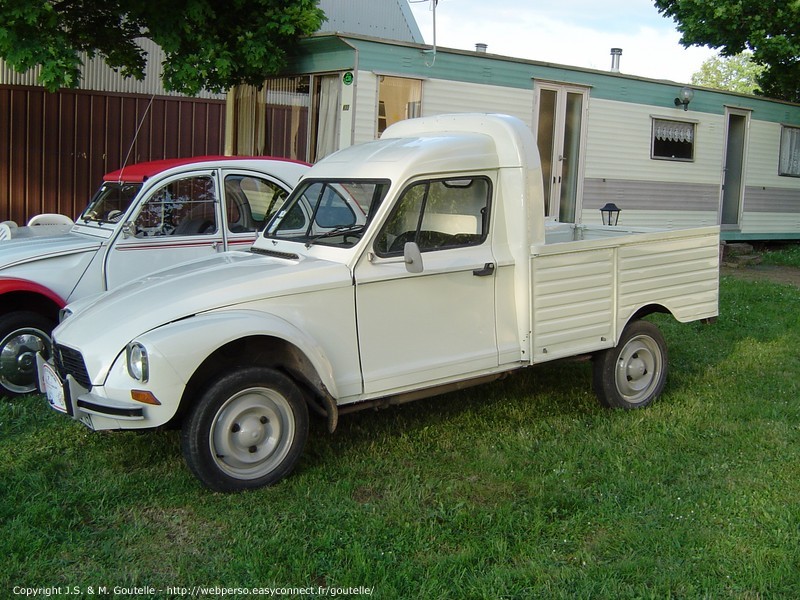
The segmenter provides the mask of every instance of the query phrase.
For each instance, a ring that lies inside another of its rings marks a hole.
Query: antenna
[[[422,52],[427,53],[432,53],[432,58],[430,64],[426,59],[425,64],[428,68],[433,67],[436,57],[437,46],[436,37],[436,7],[438,3],[438,0],[431,0],[431,8],[433,15],[433,43],[432,50],[426,50]]]
[[[121,182],[123,173],[134,146],[138,137],[139,132],[150,109],[154,100],[155,94],[153,94],[150,99],[148,104],[141,118],[134,135],[122,165],[119,172],[119,181]]]

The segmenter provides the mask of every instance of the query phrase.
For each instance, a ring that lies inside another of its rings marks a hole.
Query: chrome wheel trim
[[[13,393],[22,394],[33,392],[38,389],[36,371],[36,353],[42,352],[49,357],[50,338],[47,333],[39,329],[30,327],[18,329],[9,333],[0,343],[0,385],[5,389]]]

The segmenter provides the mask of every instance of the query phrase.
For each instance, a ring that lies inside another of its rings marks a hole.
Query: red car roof
[[[133,164],[108,173],[102,177],[104,181],[142,182],[157,174],[174,167],[202,162],[215,161],[246,160],[273,160],[305,164],[309,164],[291,159],[261,156],[255,157],[233,156],[196,156],[194,157],[164,159]]]

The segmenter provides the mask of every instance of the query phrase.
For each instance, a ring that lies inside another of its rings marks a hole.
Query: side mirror
[[[406,270],[410,273],[421,273],[423,270],[423,263],[420,249],[416,242],[406,242],[404,246],[404,259]]]

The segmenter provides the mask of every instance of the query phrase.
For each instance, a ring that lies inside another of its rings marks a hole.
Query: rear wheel
[[[0,317],[0,394],[12,397],[37,392],[36,353],[41,352],[46,359],[50,357],[51,340],[50,335],[55,325],[53,321],[37,313],[29,311],[15,311]]]
[[[238,370],[221,377],[206,391],[188,415],[182,429],[182,448],[184,457],[191,471],[208,487],[216,491],[229,492],[256,488],[273,484],[287,476],[293,469],[301,454],[307,438],[309,421],[307,405],[297,386],[285,375],[272,369],[253,367]]]
[[[660,395],[665,385],[668,365],[667,347],[660,330],[650,322],[638,320],[628,324],[624,330],[617,346],[599,353],[594,357],[593,374],[593,388],[601,404],[611,408],[633,409],[647,406]]]

